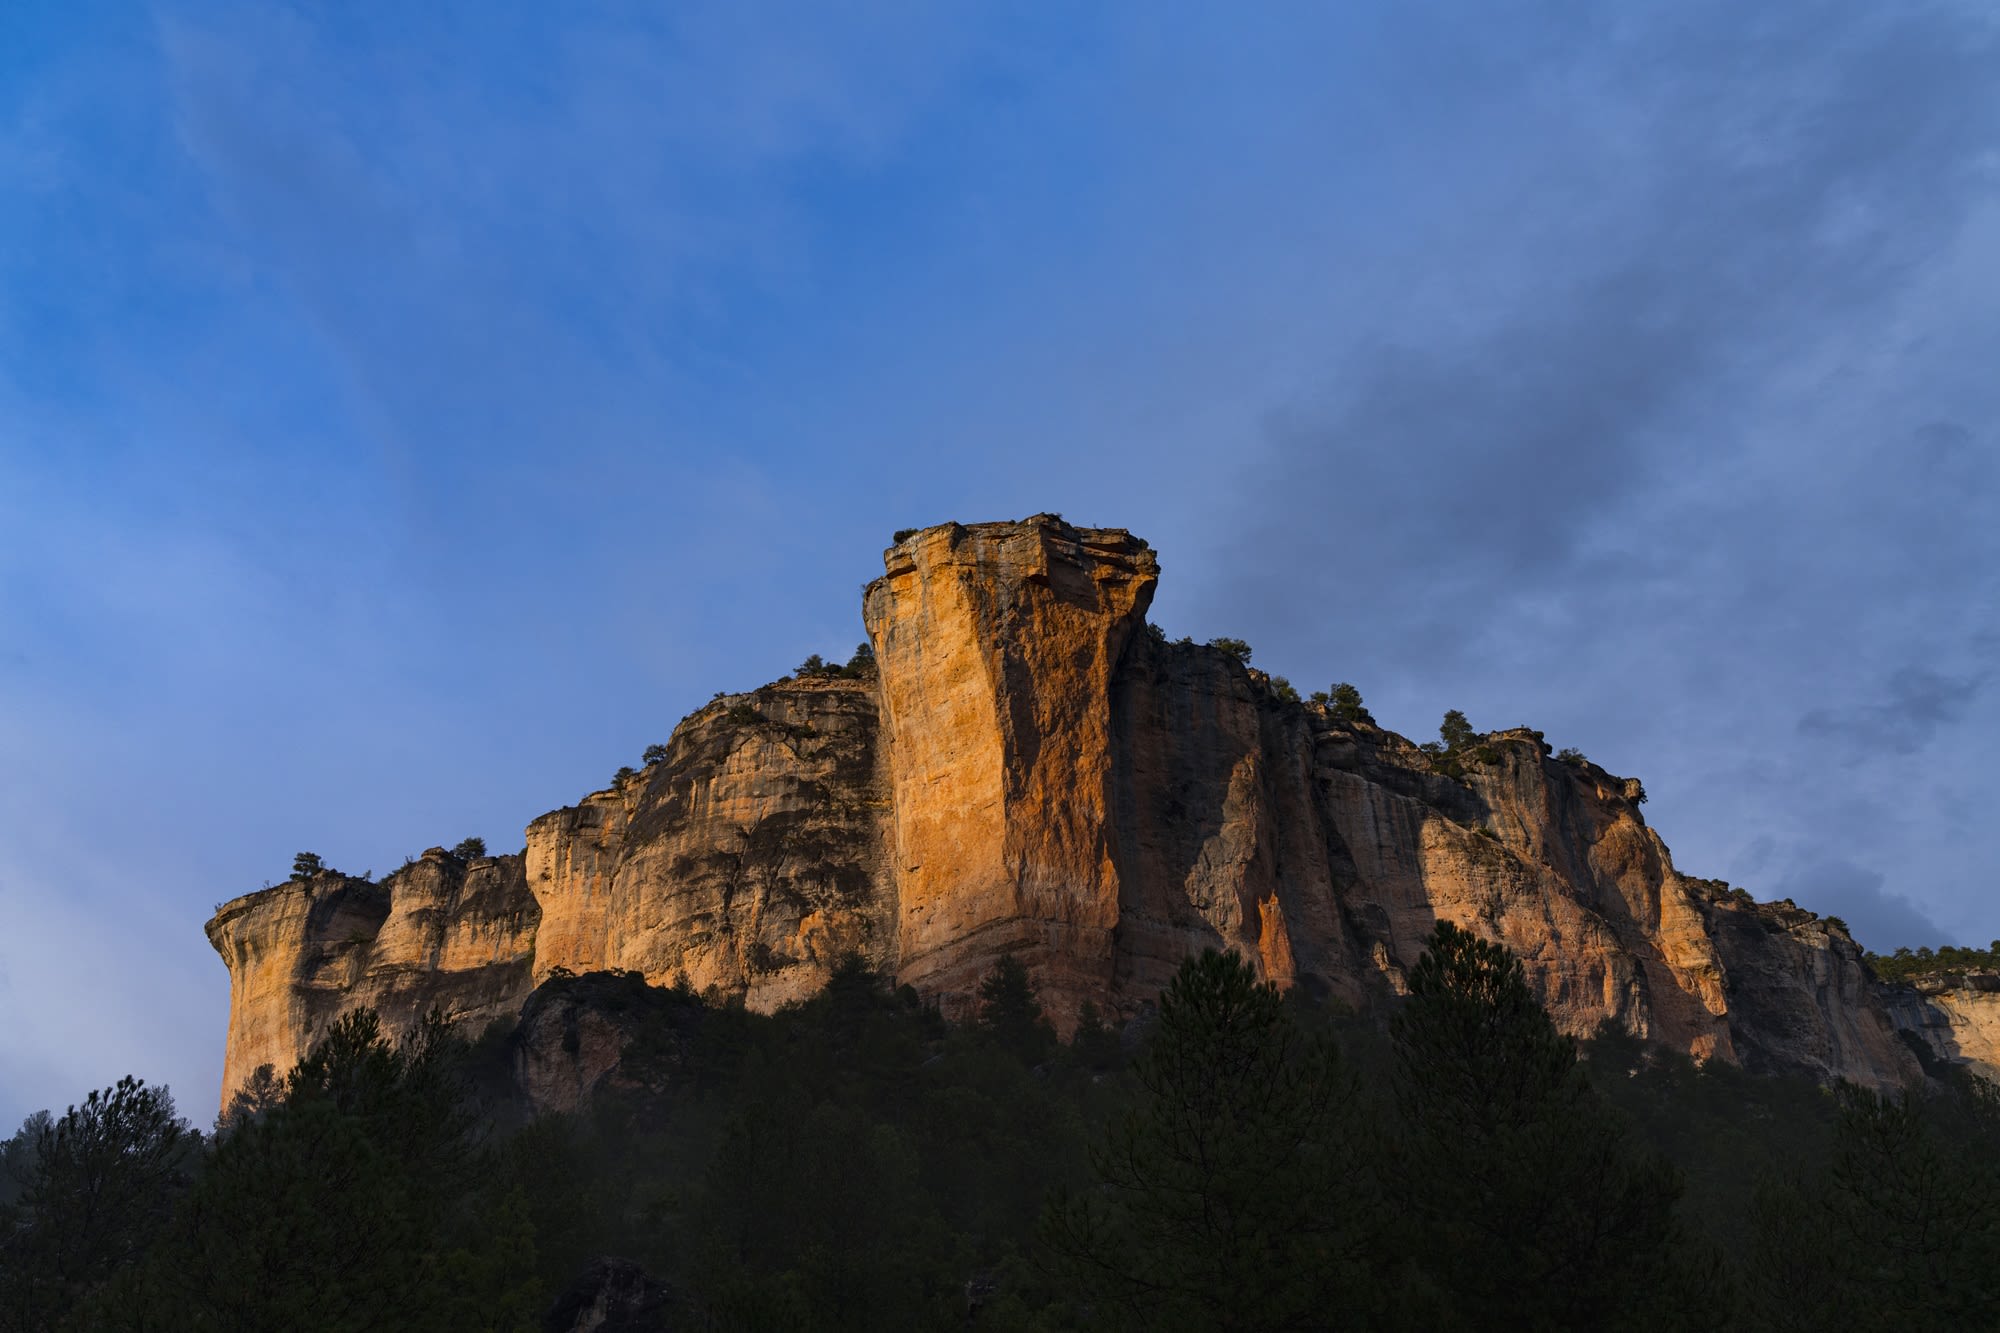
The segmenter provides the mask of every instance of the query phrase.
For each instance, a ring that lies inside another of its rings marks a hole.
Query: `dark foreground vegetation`
[[[522,1122],[505,1031],[466,1044],[436,1021],[393,1048],[367,1012],[344,1019],[295,1071],[247,1090],[210,1137],[188,1130],[164,1092],[127,1080],[57,1117],[34,1117],[6,1146],[0,1189],[0,1329],[566,1329],[608,1294],[618,1329],[1992,1328],[2000,1325],[2000,1106],[1986,1086],[1954,1078],[1893,1098],[1706,1070],[1610,1035],[1579,1049],[1556,1033],[1504,951],[1443,925],[1387,1027],[1262,987],[1232,954],[1189,960],[1152,1017],[1114,1033],[1089,1012],[1071,1043],[1056,1042],[1022,969],[1008,959],[988,978],[979,1022],[956,1028],[855,962],[810,1002],[764,1017],[680,991],[648,994],[644,1024],[590,1115]],[[612,1000],[631,978],[583,978]]]

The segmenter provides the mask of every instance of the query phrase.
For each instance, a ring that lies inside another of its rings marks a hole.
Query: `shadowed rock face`
[[[1907,1039],[1920,1042],[1928,1055],[1946,1063],[1964,1063],[1991,1076],[2000,1076],[2000,972],[1975,971],[1941,972],[1913,977],[1907,983],[1886,987],[1892,1020]]]
[[[1787,904],[1746,905],[1678,871],[1640,813],[1638,783],[1550,758],[1538,733],[1520,729],[1485,736],[1449,769],[1398,735],[1279,697],[1268,678],[1216,648],[1166,642],[1143,621],[1159,575],[1153,551],[1123,530],[1075,528],[1047,514],[1020,522],[926,528],[892,547],[863,604],[879,677],[788,681],[710,703],[680,724],[663,763],[529,825],[525,852],[462,866],[438,851],[377,885],[330,875],[230,901],[208,925],[233,979],[225,1090],[263,1063],[287,1068],[331,1016],[370,1003],[400,1032],[433,1003],[476,1020],[509,1015],[550,975],[613,970],[722,990],[764,1010],[817,991],[842,953],[856,949],[958,1015],[970,1009],[979,979],[1007,949],[1025,960],[1062,1027],[1086,1000],[1128,1015],[1152,1000],[1185,953],[1209,945],[1238,949],[1270,978],[1366,1005],[1394,997],[1440,917],[1509,945],[1564,1030],[1584,1036],[1604,1021],[1696,1056],[1885,1086],[1919,1073],[1903,1029],[1945,1059],[1991,1060],[2000,1050],[2000,1004],[1876,984],[1846,934]]]

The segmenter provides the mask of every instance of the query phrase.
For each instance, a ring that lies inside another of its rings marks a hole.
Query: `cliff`
[[[1160,573],[1154,552],[1124,530],[1076,528],[1048,514],[1016,523],[938,526],[904,536],[863,598],[877,673],[859,678],[800,677],[713,701],[680,724],[662,762],[529,825],[524,853],[461,865],[437,850],[379,884],[323,875],[224,903],[207,928],[233,980],[225,1089],[263,1062],[286,1067],[333,1014],[370,1003],[398,1030],[434,1003],[475,1021],[515,1014],[539,982],[604,969],[719,990],[766,1010],[817,990],[841,954],[856,949],[956,1015],[970,1011],[979,978],[1005,950],[1021,956],[1062,1025],[1088,1000],[1115,1014],[1141,1010],[1190,949],[1236,947],[1272,979],[1367,1006],[1397,995],[1435,920],[1444,918],[1506,943],[1521,959],[1560,1026],[1582,1036],[1605,1022],[1695,1056],[1885,1086],[1919,1075],[1912,1039],[1939,1058],[1990,1062],[2000,1050],[1994,1005],[1877,984],[1844,931],[1788,904],[1756,904],[1680,873],[1641,814],[1638,783],[1551,757],[1538,732],[1505,730],[1442,758],[1368,722],[1282,696],[1270,679],[1217,648],[1167,641],[1144,621]],[[596,1078],[618,1038],[607,1029],[577,1068]]]
[[[2000,973],[1976,970],[1967,972],[1944,971],[1913,977],[1908,982],[1887,988],[1891,1017],[1899,1029],[1920,1042],[1929,1058],[1945,1063],[1967,1063],[1991,1076],[2000,1076]]]
[[[539,915],[518,854],[463,863],[435,847],[379,883],[328,873],[229,900],[207,923],[207,936],[231,973],[231,1000],[223,1079],[224,1101],[262,1063],[286,1072],[323,1029],[344,1010],[364,1004],[377,1008],[388,1031],[407,1032],[434,1006],[475,1022],[515,1014],[531,987]]]

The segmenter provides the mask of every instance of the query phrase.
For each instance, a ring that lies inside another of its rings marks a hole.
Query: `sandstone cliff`
[[[1605,1021],[1695,1056],[1888,1086],[1918,1075],[1909,1034],[1946,1059],[1993,1060],[1997,1004],[1876,984],[1846,933],[1788,904],[1754,904],[1678,872],[1641,813],[1638,783],[1553,758],[1535,731],[1499,731],[1445,761],[1374,725],[1283,697],[1269,679],[1216,648],[1166,641],[1144,621],[1159,573],[1154,552],[1123,530],[1076,528],[1048,514],[1018,523],[934,526],[895,543],[863,603],[879,674],[865,679],[799,678],[712,702],[680,724],[661,763],[530,824],[524,853],[461,865],[437,851],[377,884],[329,876],[227,902],[208,926],[233,980],[225,1089],[262,1063],[287,1066],[328,1019],[346,1006],[373,1003],[396,1030],[434,1003],[474,1020],[513,1015],[540,981],[615,969],[735,995],[764,1010],[814,991],[843,952],[856,949],[956,1014],[971,1007],[978,980],[1004,950],[1022,956],[1061,1022],[1086,1000],[1128,1014],[1150,1002],[1185,952],[1211,944],[1239,949],[1270,977],[1365,1005],[1394,996],[1439,917],[1503,941],[1520,956],[1561,1027],[1585,1035]],[[578,1033],[594,1053],[557,1079],[595,1079],[617,1035]]]
[[[514,1015],[530,987],[539,915],[518,855],[478,859],[467,865],[436,847],[379,883],[328,873],[224,902],[207,925],[207,935],[231,973],[231,1001],[223,1080],[224,1100],[260,1065],[269,1064],[282,1075],[339,1013],[362,1004],[375,1006],[390,1032],[407,1032],[434,1006],[474,1023]]]
[[[1967,1063],[1993,1077],[2000,1077],[2000,973],[1985,971],[1955,972],[1945,971],[1914,977],[1905,983],[1887,988],[1891,1017],[1899,1029],[1922,1042],[1928,1055],[1945,1063]]]

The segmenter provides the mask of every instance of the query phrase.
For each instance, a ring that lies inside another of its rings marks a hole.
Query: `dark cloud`
[[[1405,260],[1410,305],[1437,307],[1414,323],[1386,315],[1329,358],[1328,387],[1273,413],[1269,465],[1244,501],[1257,515],[1258,551],[1239,583],[1218,594],[1240,617],[1247,594],[1276,622],[1298,598],[1297,571],[1317,571],[1334,603],[1386,639],[1429,658],[1478,651],[1467,626],[1551,587],[1573,597],[1586,582],[1607,593],[1633,573],[1629,560],[1605,560],[1603,549],[1710,537],[1698,531],[1661,532],[1678,479],[1729,468],[1746,450],[1744,417],[1768,376],[1833,330],[1870,318],[1961,225],[1977,198],[2000,107],[1989,24],[1940,6],[1885,13],[1843,5],[1761,7],[1754,19],[1716,8],[1697,22],[1681,9],[1618,25],[1567,30],[1563,43],[1485,33],[1520,58],[1488,61],[1472,85],[1489,104],[1455,108],[1493,136],[1519,155],[1504,185],[1446,145],[1439,166],[1465,176],[1462,210],[1480,224]],[[1452,70],[1429,66],[1438,88],[1456,87]],[[1270,560],[1274,541],[1296,558]]]
[[[1262,464],[1245,469],[1230,524],[1228,573],[1207,588],[1209,619],[1251,639],[1275,667],[1357,681],[1389,722],[1462,706],[1480,726],[1527,720],[1604,761],[1646,775],[1663,829],[1689,869],[1771,885],[1848,919],[1879,948],[1989,931],[1991,911],[1959,888],[1993,864],[1976,827],[1933,792],[1958,790],[1985,761],[1968,738],[1992,711],[1985,683],[2000,595],[2000,471],[1986,423],[2000,414],[1984,300],[2000,203],[1991,145],[2000,139],[2000,69],[1992,17],[1971,6],[1626,6],[1597,23],[1527,5],[1470,21],[1450,40],[1414,39],[1404,75],[1435,91],[1434,117],[1452,130],[1427,147],[1455,218],[1411,227],[1407,251],[1366,255],[1383,299],[1346,314],[1320,346],[1319,372],[1267,413]],[[1924,756],[1923,763],[1825,764],[1830,743],[1851,758]],[[1910,899],[1886,892],[1867,864],[1896,865]]]
[[[1896,672],[1882,688],[1883,702],[1840,709],[1817,708],[1804,713],[1797,725],[1802,735],[1827,739],[1848,750],[1851,763],[1882,751],[1907,756],[1928,745],[1941,729],[1959,722],[1987,682],[1984,676],[1955,677],[1912,665]]]
[[[1778,883],[1772,896],[1789,898],[1808,909],[1844,919],[1859,943],[1875,952],[1888,953],[1899,947],[1932,947],[1956,941],[1907,898],[1885,889],[1885,875],[1844,860],[1829,860],[1808,865]]]

